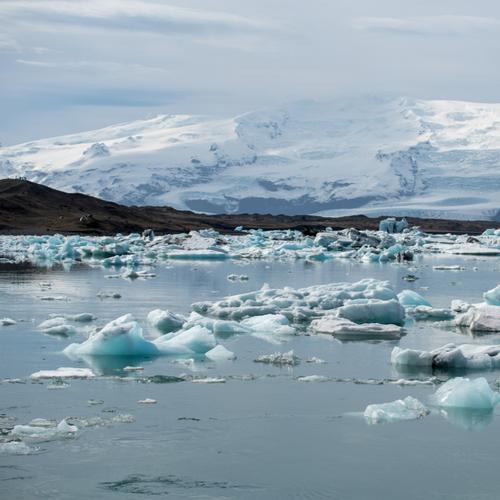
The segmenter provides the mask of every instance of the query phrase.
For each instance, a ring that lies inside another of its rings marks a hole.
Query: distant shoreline
[[[312,215],[294,216],[262,214],[231,214],[209,215],[177,210],[169,207],[144,207],[121,205],[78,193],[67,193],[25,180],[13,179],[1,179],[0,184],[0,235],[82,234],[95,235],[111,235],[119,233],[141,232],[146,229],[152,229],[158,233],[177,233],[208,228],[213,228],[222,233],[233,233],[236,226],[242,226],[246,229],[295,229],[313,235],[329,227],[338,230],[352,227],[360,230],[377,229],[380,221],[386,217],[370,218],[362,215],[339,217],[321,217]],[[478,221],[435,219],[424,219],[406,217],[411,226],[418,226],[427,233],[480,234],[489,228],[500,228],[500,221]]]

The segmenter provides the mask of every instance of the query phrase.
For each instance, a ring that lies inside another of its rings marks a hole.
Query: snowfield
[[[0,177],[23,176],[30,180],[69,192],[75,191],[130,205],[164,205],[204,212],[244,212],[339,215],[358,213],[470,219],[499,219],[500,212],[500,105],[450,101],[365,98],[347,102],[323,104],[304,102],[224,119],[184,115],[164,116],[112,126],[98,130],[36,141],[0,149]]]

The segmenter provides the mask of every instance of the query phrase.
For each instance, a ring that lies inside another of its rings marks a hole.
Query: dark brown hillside
[[[324,218],[316,216],[277,216],[257,214],[217,215],[207,215],[184,211],[179,211],[169,207],[147,207],[125,206],[77,193],[67,193],[25,180],[3,179],[0,183],[0,234],[108,234],[134,232],[150,228],[160,233],[181,232],[197,229],[212,227],[222,232],[232,232],[235,227],[241,225],[247,228],[280,229],[288,228],[301,230],[312,234],[327,227],[338,229],[353,227],[360,229],[376,229],[380,218],[368,218],[364,216],[354,216],[335,218]],[[410,223],[419,226],[427,232],[444,232],[478,234],[491,227],[500,228],[500,221],[455,221],[435,219],[422,219],[408,218]]]

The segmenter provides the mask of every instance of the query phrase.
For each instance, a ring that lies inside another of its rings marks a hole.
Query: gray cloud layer
[[[448,0],[415,2],[408,0],[257,0],[20,0],[3,0],[0,4],[0,105],[5,118],[0,125],[0,142],[12,143],[48,135],[74,131],[163,112],[233,113],[290,100],[309,98],[322,100],[360,93],[402,95],[417,97],[500,101],[499,89],[500,71],[497,60],[500,43],[500,6],[493,0]]]

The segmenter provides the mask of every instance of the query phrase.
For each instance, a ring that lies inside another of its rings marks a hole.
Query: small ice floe
[[[455,314],[451,309],[443,308],[435,308],[430,306],[422,305],[418,305],[414,307],[410,307],[406,308],[406,312],[409,316],[418,321],[426,320],[437,321],[445,321],[450,320],[454,318]]]
[[[432,377],[427,379],[422,380],[418,379],[405,379],[403,378],[396,380],[389,381],[389,384],[403,386],[407,386],[430,385],[434,385],[438,383],[439,381],[436,377]]]
[[[278,352],[266,355],[260,356],[253,361],[259,363],[278,365],[283,366],[294,366],[300,364],[300,358],[295,355],[293,350],[283,353]]]
[[[2,318],[0,318],[0,326],[11,326],[16,324],[17,322],[13,319],[6,317]]]
[[[236,355],[220,344],[219,344],[209,351],[204,354],[209,359],[213,361],[227,361],[236,359]]]
[[[460,369],[481,370],[487,370],[500,367],[500,345],[463,344],[458,346],[454,344],[449,344],[430,351],[418,350],[406,348],[394,347],[391,354],[391,363],[396,366],[405,367],[436,368],[446,370]]]
[[[75,436],[78,430],[76,426],[68,424],[65,418],[56,425],[52,424],[49,428],[44,421],[43,425],[15,425],[10,434],[11,436],[18,437],[24,441],[39,442],[50,441],[58,439],[70,438]]]
[[[60,378],[86,379],[95,377],[95,375],[90,369],[86,368],[61,367],[54,370],[42,370],[34,373],[29,376],[33,380]]]
[[[399,301],[402,306],[406,308],[410,307],[423,306],[431,307],[431,305],[426,299],[416,292],[412,290],[404,290],[397,295]]]
[[[150,311],[147,316],[147,320],[149,324],[161,333],[165,334],[180,330],[186,321],[185,317],[171,312],[167,310],[155,309],[157,310]]]
[[[350,300],[344,305],[338,308],[336,313],[337,317],[346,319],[356,323],[374,323],[400,325],[404,324],[405,315],[405,311],[397,299],[388,300],[370,299],[354,299]]]
[[[298,376],[296,380],[299,382],[313,383],[314,382],[326,382],[330,380],[328,377],[320,375],[310,375],[306,376],[303,376],[299,377]]]
[[[40,297],[40,300],[45,301],[63,301],[68,300],[68,297],[64,296],[44,296]]]
[[[77,329],[73,325],[69,324],[65,318],[61,316],[59,317],[54,317],[50,319],[44,321],[37,326],[44,333],[50,335],[65,337],[73,336],[77,333]]]
[[[477,410],[486,410],[491,411],[496,405],[500,403],[500,393],[492,390],[486,379],[482,377],[472,380],[467,378],[457,377],[450,380],[437,389],[436,393],[432,396],[432,401],[435,405],[446,408],[459,408]]]
[[[119,299],[121,298],[121,294],[117,292],[109,291],[101,291],[97,293],[97,297],[101,299],[110,298],[115,299]]]
[[[397,325],[374,323],[370,323],[358,324],[348,320],[332,316],[326,316],[311,322],[311,329],[314,333],[323,334],[330,334],[341,340],[355,340],[378,339],[384,339],[391,340],[400,338],[403,332],[403,328]]]
[[[145,271],[146,270],[137,271],[133,269],[126,269],[121,273],[120,277],[126,279],[134,280],[139,278],[146,279],[150,279],[156,277],[156,274]]]
[[[388,423],[420,419],[429,414],[429,411],[418,399],[408,396],[406,398],[387,403],[377,404],[372,404],[367,406],[364,412],[364,416],[367,422],[371,424]]]
[[[455,321],[456,326],[469,328],[471,332],[482,332],[487,333],[500,332],[500,306],[490,305],[487,303],[483,303],[469,306],[467,310],[456,318]]]
[[[239,275],[235,274],[230,274],[227,276],[227,280],[230,281],[234,282],[241,281],[248,281],[249,279],[248,275],[243,274]]]
[[[483,295],[485,302],[489,305],[496,306],[500,306],[500,285],[499,285],[494,288],[484,293]]]
[[[306,363],[322,364],[326,364],[328,362],[325,360],[314,356],[306,360]]]
[[[206,377],[202,378],[193,378],[190,382],[197,383],[212,384],[225,383],[226,379],[222,377]]]
[[[158,403],[157,402],[157,400],[149,398],[144,398],[146,399],[140,400],[137,402],[140,404],[149,405]]]
[[[124,372],[136,372],[143,371],[144,369],[144,367],[140,366],[125,366],[123,369]]]
[[[41,452],[40,448],[30,446],[22,441],[8,441],[6,442],[0,442],[0,454],[19,455],[29,455]]]
[[[466,268],[462,266],[458,265],[436,265],[432,267],[434,271],[461,271],[466,270]]]

